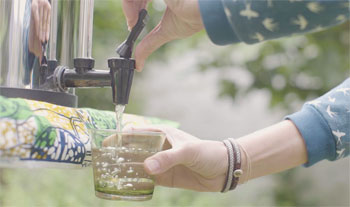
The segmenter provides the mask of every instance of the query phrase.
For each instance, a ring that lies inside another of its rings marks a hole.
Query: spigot
[[[128,104],[129,96],[132,84],[134,71],[135,67],[135,60],[131,58],[134,44],[144,27],[148,19],[148,15],[146,10],[142,9],[139,13],[138,20],[136,24],[132,29],[128,37],[116,50],[117,54],[119,54],[121,58],[112,58],[108,60],[108,65],[110,69],[110,74],[112,78],[111,83],[112,90],[113,96],[113,103],[117,105],[119,104],[124,105]]]
[[[117,105],[119,104],[124,105],[128,104],[129,96],[132,84],[133,76],[134,75],[135,61],[134,59],[116,58],[112,58],[108,60],[108,65],[110,69],[111,80],[111,84],[113,96],[113,102]]]
[[[74,68],[70,69],[65,66],[58,66],[57,61],[48,61],[47,64],[45,58],[45,69],[43,66],[43,72],[45,72],[41,87],[56,91],[64,92],[69,88],[102,87],[111,86],[113,94],[113,103],[124,105],[128,104],[129,96],[133,78],[135,66],[135,60],[131,58],[134,43],[144,27],[147,19],[148,18],[147,11],[143,9],[139,14],[139,18],[136,25],[134,26],[127,39],[118,47],[117,52],[120,56],[108,60],[108,65],[111,71],[94,69],[94,60],[91,58],[74,58]]]

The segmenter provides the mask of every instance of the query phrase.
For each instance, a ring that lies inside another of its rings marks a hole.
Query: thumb
[[[158,25],[147,35],[144,37],[136,47],[135,51],[136,69],[139,73],[143,68],[146,60],[152,53],[164,44],[174,39],[171,35],[167,28],[169,24],[167,20],[169,15],[166,13],[170,13],[169,9],[167,9],[162,19]]]
[[[176,165],[183,164],[185,165],[191,162],[191,156],[187,155],[191,152],[183,148],[179,148],[175,149],[171,149],[163,151],[160,152],[146,159],[144,163],[144,167],[147,173],[151,174],[151,175],[164,173],[165,172]]]

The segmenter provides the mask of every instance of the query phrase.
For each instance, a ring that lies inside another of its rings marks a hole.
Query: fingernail
[[[149,160],[146,160],[145,163],[146,167],[148,168],[150,172],[154,173],[158,171],[160,169],[160,165],[159,162],[153,159]]]

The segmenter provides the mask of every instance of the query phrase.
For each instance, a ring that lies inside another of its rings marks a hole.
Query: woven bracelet
[[[227,139],[229,140],[232,145],[234,154],[234,159],[233,175],[233,179],[230,186],[229,190],[231,190],[235,189],[239,181],[239,179],[243,174],[243,172],[241,168],[241,152],[239,147],[235,140],[232,138]]]
[[[223,193],[227,192],[230,188],[232,183],[233,177],[234,159],[234,154],[232,145],[229,140],[224,140],[223,142],[225,145],[227,149],[228,153],[228,166],[226,178],[223,188],[221,192]]]

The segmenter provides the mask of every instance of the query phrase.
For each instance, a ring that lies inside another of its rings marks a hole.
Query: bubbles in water
[[[110,173],[113,175],[117,175],[121,170],[117,168],[113,168],[115,169]]]
[[[123,186],[125,187],[132,187],[134,186],[130,183],[128,183]]]
[[[109,181],[108,183],[107,181],[107,187],[112,188],[114,187],[114,182],[113,181]]]
[[[105,187],[106,186],[106,182],[102,180],[100,180],[98,184],[100,185],[98,186]]]
[[[127,173],[133,173],[134,171],[130,166],[129,169],[128,168]]]
[[[153,188],[154,184],[151,177],[144,173],[143,165],[142,160],[143,162],[144,157],[149,156],[142,148],[129,148],[129,152],[125,153],[127,147],[111,147],[102,151],[98,150],[97,153],[98,157],[93,157],[93,165],[95,168],[94,173],[95,181],[95,185],[100,189],[105,188],[106,192],[115,191],[121,191],[125,190],[127,191]],[[113,156],[113,151],[117,156]],[[101,156],[103,153],[104,157]],[[96,151],[93,152],[96,154]]]
[[[117,160],[117,163],[121,163],[124,162],[125,159],[123,157],[119,157]]]

